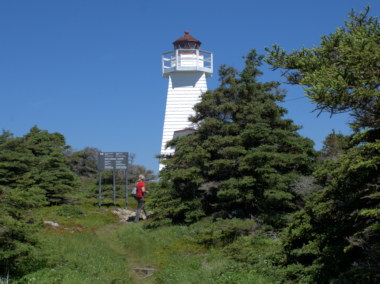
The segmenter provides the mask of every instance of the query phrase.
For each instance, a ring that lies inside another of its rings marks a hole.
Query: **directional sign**
[[[125,170],[125,175],[126,181],[125,179],[126,195],[126,210],[128,207],[128,152],[100,152],[98,155],[98,159],[99,181],[99,209],[101,206],[101,191],[102,193],[101,184],[101,170],[113,170],[113,196],[114,206],[116,209],[116,180],[115,171],[116,169],[121,170]]]
[[[98,164],[98,169],[101,170],[111,170],[115,169],[126,170],[128,167],[128,152],[101,152],[99,153]]]

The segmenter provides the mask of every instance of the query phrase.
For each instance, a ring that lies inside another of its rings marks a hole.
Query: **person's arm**
[[[142,192],[145,193],[149,193],[145,188],[145,186],[142,187]]]

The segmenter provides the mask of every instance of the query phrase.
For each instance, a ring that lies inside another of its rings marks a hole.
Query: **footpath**
[[[123,256],[128,260],[126,265],[132,273],[131,274],[135,283],[144,284],[154,283],[154,272],[158,269],[144,263],[135,255],[128,251],[127,250],[120,239],[120,236],[118,231],[119,225],[111,224],[104,227],[98,229],[94,231],[97,237],[104,243],[112,250],[116,253]],[[118,208],[111,211],[119,217],[120,226],[126,223],[133,224],[136,213],[135,211],[124,209]],[[146,218],[144,214],[139,218],[145,220]]]

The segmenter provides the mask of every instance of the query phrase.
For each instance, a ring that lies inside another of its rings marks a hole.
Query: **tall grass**
[[[203,246],[196,244],[193,238],[190,228],[181,226],[166,227],[152,230],[144,230],[141,224],[134,224],[129,226],[125,226],[120,229],[120,239],[126,250],[137,257],[140,262],[140,266],[153,267],[158,268],[154,275],[155,283],[223,283],[273,283],[270,279],[259,275],[255,272],[250,270],[250,266],[246,264],[242,264],[228,258],[221,254],[219,250],[207,249]]]
[[[40,269],[25,276],[16,282],[23,283],[134,283],[128,266],[128,259],[118,250],[116,245],[110,248],[110,241],[118,243],[114,240],[114,236],[110,236],[109,240],[100,237],[104,230],[113,230],[113,226],[119,222],[109,209],[99,209],[89,204],[83,204],[80,206],[71,205],[55,206],[47,208],[42,208],[34,213],[35,218],[57,222],[59,226],[55,228],[47,227],[39,232],[40,247],[38,257],[42,260]]]
[[[237,257],[231,258],[226,256],[221,246],[212,247],[204,245],[198,238],[218,238],[218,234],[211,236],[205,228],[211,228],[209,223],[205,222],[193,227],[179,226],[171,226],[148,230],[144,228],[143,223],[130,223],[122,225],[111,211],[112,207],[99,209],[90,201],[77,208],[73,205],[60,206],[40,209],[34,213],[36,218],[40,217],[60,224],[58,228],[46,228],[40,231],[39,236],[41,243],[38,256],[41,260],[40,269],[27,275],[15,282],[24,283],[135,283],[203,283],[273,283],[272,279],[262,274],[248,261],[239,261]],[[223,222],[217,224],[224,233],[229,224]],[[233,247],[230,251],[237,251]]]
[[[30,283],[130,283],[131,277],[127,268],[126,270],[127,261],[126,257],[109,248],[108,245],[100,241],[97,235],[91,232],[83,232],[79,233],[56,235],[53,237],[45,238],[44,243],[43,252],[46,258],[46,267],[34,273],[28,275],[23,278],[21,282]]]

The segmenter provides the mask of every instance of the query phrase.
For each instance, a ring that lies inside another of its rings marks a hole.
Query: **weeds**
[[[268,240],[261,243],[252,237],[254,222],[235,219],[229,220],[216,220],[206,219],[191,226],[169,226],[146,230],[146,223],[129,223],[121,226],[109,207],[99,208],[95,205],[97,200],[89,199],[84,203],[77,205],[52,206],[34,211],[33,217],[56,222],[60,224],[55,230],[48,227],[37,233],[41,246],[35,258],[40,260],[34,268],[15,283],[150,283],[211,283],[273,283],[273,277],[268,273],[270,266],[266,270],[260,266],[270,253],[268,247],[275,248],[274,243]],[[255,256],[255,251],[250,251],[249,245],[261,251],[262,257]]]

